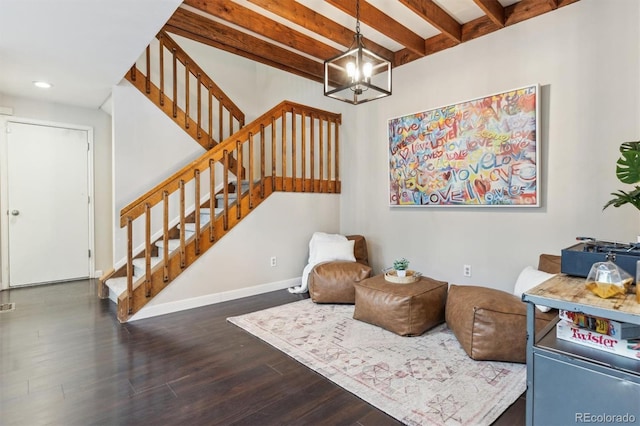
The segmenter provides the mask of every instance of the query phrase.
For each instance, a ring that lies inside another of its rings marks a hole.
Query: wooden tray
[[[406,277],[399,277],[394,269],[386,272],[384,276],[385,280],[393,283],[402,284],[406,284],[415,282],[419,280],[422,274],[418,272],[411,270],[406,270]]]

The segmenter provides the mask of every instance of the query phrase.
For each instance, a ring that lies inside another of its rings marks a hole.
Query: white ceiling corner
[[[0,0],[0,93],[9,95],[90,108],[99,108],[111,94],[112,87],[120,81],[126,72],[181,3],[180,0]],[[45,80],[54,85],[48,90],[37,89],[31,83],[36,80]]]

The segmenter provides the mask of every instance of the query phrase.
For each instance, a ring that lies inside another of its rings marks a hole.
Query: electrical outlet
[[[276,267],[277,265],[277,258],[274,256],[270,258],[270,266],[272,267]]]
[[[471,277],[471,265],[464,265],[463,268],[463,275],[466,277]]]

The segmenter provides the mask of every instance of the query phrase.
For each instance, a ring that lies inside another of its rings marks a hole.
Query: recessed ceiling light
[[[53,86],[49,83],[44,81],[33,81],[33,83],[36,87],[41,88],[47,89],[52,87]]]

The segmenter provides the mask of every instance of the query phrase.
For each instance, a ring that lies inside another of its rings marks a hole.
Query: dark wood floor
[[[297,300],[303,296],[290,294],[284,290],[121,325],[116,319],[115,305],[110,301],[97,299],[95,282],[91,280],[1,291],[0,303],[15,302],[16,308],[11,312],[0,313],[0,425],[148,425],[259,425],[284,424],[313,425],[396,425],[400,423],[319,375],[240,329],[226,322],[226,318]],[[495,424],[502,425],[524,425],[524,398],[520,398]]]

